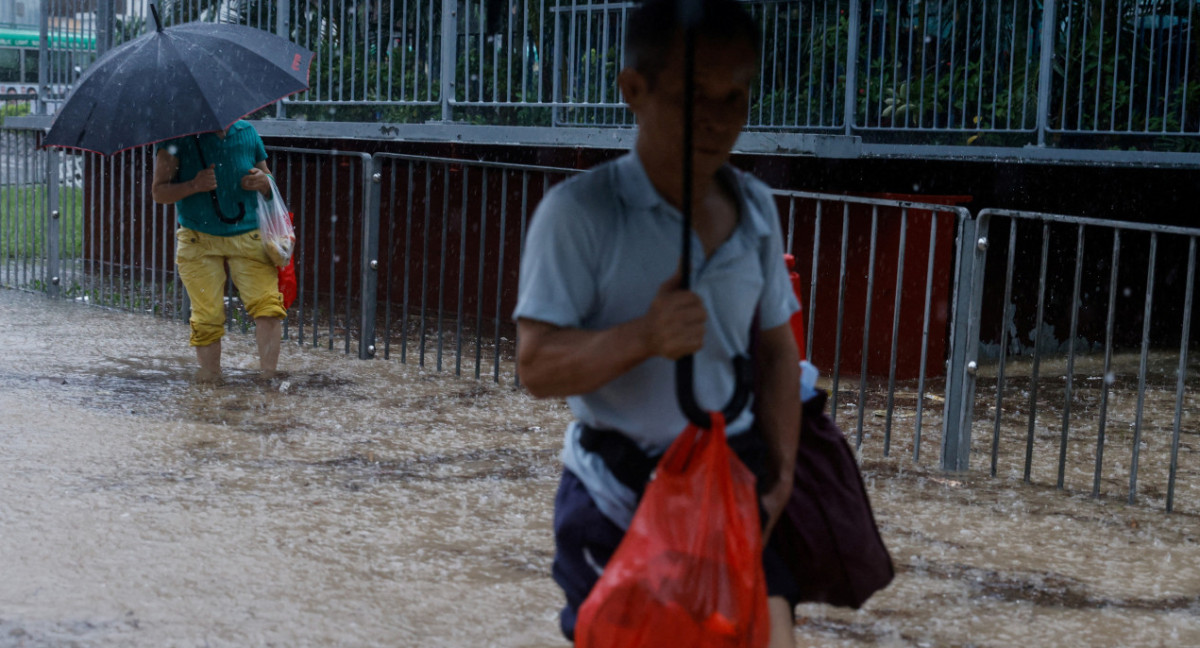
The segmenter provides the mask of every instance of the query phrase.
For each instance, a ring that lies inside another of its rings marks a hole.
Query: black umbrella
[[[194,22],[162,29],[156,8],[151,4],[157,29],[109,51],[82,75],[44,138],[43,145],[87,150],[107,155],[135,147],[187,135],[224,130],[241,117],[291,94],[306,90],[313,52],[271,33],[240,25]]]

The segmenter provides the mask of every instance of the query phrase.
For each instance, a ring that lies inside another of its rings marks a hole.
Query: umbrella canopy
[[[138,146],[191,134],[224,130],[238,119],[281,98],[308,88],[308,73],[314,53],[283,38],[258,29],[237,25],[194,22],[153,31],[110,51],[86,71],[56,117],[43,145],[87,150],[107,155]]]

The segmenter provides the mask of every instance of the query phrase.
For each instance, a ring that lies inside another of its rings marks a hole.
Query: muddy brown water
[[[563,646],[555,623],[561,595],[549,577],[552,545],[550,526],[561,430],[570,416],[562,402],[534,402],[519,390],[381,360],[369,361],[284,344],[284,378],[268,385],[255,380],[252,339],[236,332],[225,339],[228,380],[218,387],[192,384],[193,357],[186,347],[185,325],[0,289],[0,646]],[[807,604],[798,609],[797,636],[802,646],[1200,646],[1200,517],[1055,491],[1052,484],[1024,485],[1007,474],[992,480],[981,467],[967,475],[949,475],[908,460],[902,444],[889,460],[868,451],[864,469],[883,533],[898,566],[897,580],[857,612]],[[899,410],[894,426],[912,420]]]

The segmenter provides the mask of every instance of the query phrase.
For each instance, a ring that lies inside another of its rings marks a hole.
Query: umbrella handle
[[[235,218],[227,218],[221,209],[218,197],[215,190],[209,192],[213,208],[216,215],[220,221],[229,224],[234,224],[239,222],[245,217],[245,207],[244,203],[239,203],[239,215]],[[208,165],[200,145],[199,133],[193,136],[193,137],[199,159],[202,169],[207,168]]]
[[[695,36],[696,8],[683,0],[681,10],[685,13],[683,22],[686,26],[684,36],[684,116],[682,201],[683,235],[681,262],[681,286],[685,291],[690,287],[692,217],[693,151]],[[703,429],[711,429],[711,417],[696,401],[694,393],[694,355],[689,355],[676,360],[676,394],[680,407],[690,422]],[[753,378],[752,366],[748,357],[740,355],[733,359],[735,383],[734,391],[729,401],[722,410],[725,420],[731,422],[739,416],[748,402]]]
[[[695,401],[693,382],[693,374],[694,356],[690,355],[677,360],[675,365],[676,381],[676,396],[682,410],[689,421],[702,429],[710,429],[712,425],[711,416]],[[731,422],[737,418],[748,403],[753,379],[753,366],[748,356],[740,355],[733,358],[735,385],[734,391],[722,412],[725,420]]]

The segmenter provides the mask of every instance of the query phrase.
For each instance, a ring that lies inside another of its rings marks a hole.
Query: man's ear
[[[621,70],[618,76],[617,83],[625,102],[636,115],[640,110],[644,102],[648,87],[645,77],[635,69],[631,67],[626,67]]]

